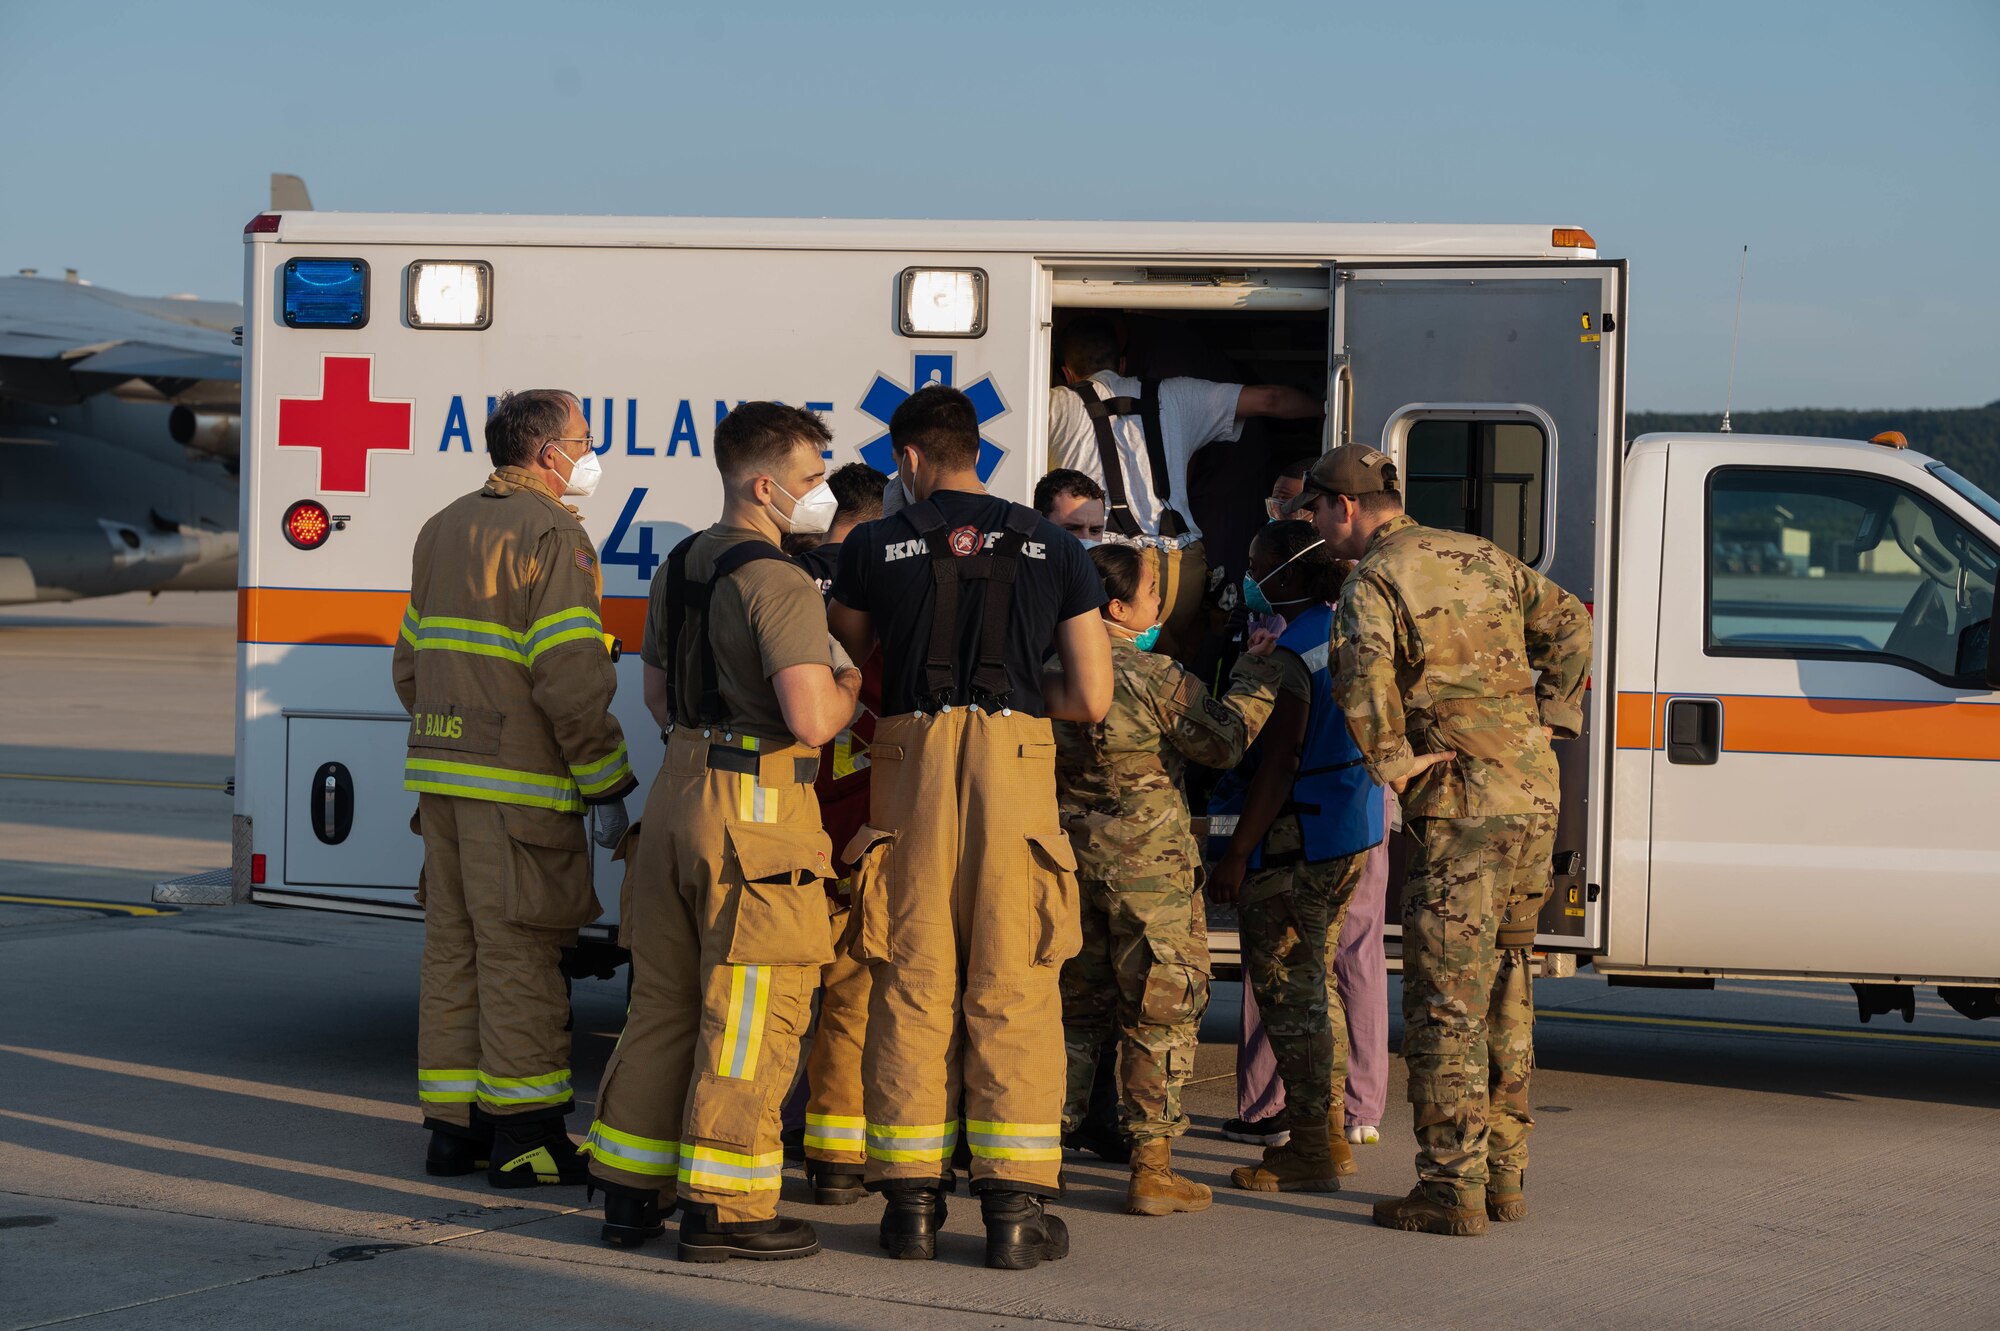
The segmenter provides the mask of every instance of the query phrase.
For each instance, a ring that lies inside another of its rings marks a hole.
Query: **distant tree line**
[[[1991,494],[2000,495],[2000,400],[1982,407],[1958,409],[1889,409],[1843,410],[1804,408],[1732,413],[1731,424],[1735,432],[1864,439],[1889,429],[1903,432],[1912,448],[1947,464]],[[1627,438],[1658,431],[1715,431],[1721,414],[1636,412],[1627,414]]]

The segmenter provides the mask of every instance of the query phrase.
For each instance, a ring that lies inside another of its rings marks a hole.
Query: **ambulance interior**
[[[1065,330],[1076,318],[1094,315],[1108,319],[1120,334],[1128,376],[1153,379],[1189,376],[1220,382],[1285,385],[1326,400],[1329,363],[1328,269],[1322,268],[1202,270],[1098,267],[1052,269],[1052,322],[1048,364],[1051,386],[1064,385],[1060,355]],[[1323,422],[1245,419],[1239,440],[1210,443],[1192,458],[1187,495],[1176,493],[1173,501],[1202,529],[1210,562],[1224,565],[1232,582],[1245,571],[1250,536],[1267,520],[1262,503],[1285,464],[1317,455],[1323,447]]]

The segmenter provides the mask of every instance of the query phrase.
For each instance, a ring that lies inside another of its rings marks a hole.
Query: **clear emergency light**
[[[930,269],[913,267],[903,270],[900,285],[900,326],[904,336],[976,338],[983,335],[986,327],[986,273],[980,269]]]
[[[483,329],[491,325],[492,265],[483,261],[417,261],[410,263],[407,280],[407,315],[412,328]]]
[[[288,327],[359,329],[367,324],[369,312],[368,294],[369,270],[365,260],[344,258],[300,258],[287,261],[283,271],[283,319]]]

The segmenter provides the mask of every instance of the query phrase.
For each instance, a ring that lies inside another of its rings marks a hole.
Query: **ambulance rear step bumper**
[[[233,885],[233,870],[224,868],[156,882],[152,889],[151,898],[154,904],[180,906],[226,906],[232,903]]]

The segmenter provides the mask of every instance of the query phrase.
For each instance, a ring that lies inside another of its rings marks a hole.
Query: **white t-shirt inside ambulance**
[[[1187,492],[1188,462],[1195,451],[1208,442],[1237,440],[1242,425],[1235,413],[1242,386],[1177,376],[1158,382],[1161,431],[1173,506],[1185,521],[1189,532],[1178,544],[1191,543],[1202,535],[1192,519]],[[1160,521],[1166,506],[1155,493],[1141,416],[1114,417],[1111,425],[1122,465],[1129,507],[1142,533],[1141,544],[1177,544],[1160,540]],[[1094,425],[1074,390],[1057,386],[1051,394],[1050,466],[1072,468],[1104,484]],[[1102,398],[1124,396],[1136,399],[1141,393],[1141,380],[1102,370],[1080,385]],[[1106,540],[1123,540],[1115,530],[1107,528]]]

